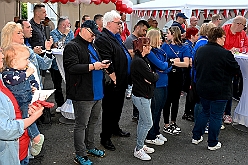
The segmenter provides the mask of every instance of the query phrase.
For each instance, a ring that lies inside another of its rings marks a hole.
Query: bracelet
[[[94,69],[92,70],[95,70],[95,67],[93,62],[92,64]]]

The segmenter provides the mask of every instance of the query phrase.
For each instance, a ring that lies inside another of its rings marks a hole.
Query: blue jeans
[[[25,158],[24,159],[20,161],[20,165],[28,165],[29,163],[29,159],[27,157]]]
[[[202,111],[199,115],[197,120],[196,121],[193,131],[193,139],[198,140],[199,140],[202,135],[204,134],[206,125],[209,120],[208,137],[208,146],[211,147],[216,146],[218,142],[218,137],[220,130],[220,129],[222,122],[223,115],[227,101],[228,100],[209,100],[202,98],[201,99],[201,103],[203,108]]]
[[[159,130],[160,130],[159,124],[161,116],[161,113],[166,101],[167,97],[167,87],[159,87],[154,89],[154,95],[151,101],[151,109],[153,124],[152,128],[149,131],[147,137],[148,140],[152,140],[156,139],[156,135],[158,135],[160,134]]]
[[[197,119],[199,114],[201,113],[203,108],[202,107],[201,103],[200,102],[195,104],[194,113],[194,121],[195,123]]]
[[[137,97],[133,95],[132,94],[132,99],[133,103],[137,108],[139,112],[139,118],[137,128],[137,144],[136,149],[139,150],[144,147],[144,142],[148,132],[152,126],[153,124],[151,110],[151,99],[147,99],[143,97]]]

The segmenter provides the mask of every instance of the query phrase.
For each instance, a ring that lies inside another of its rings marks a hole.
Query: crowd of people
[[[242,16],[236,16],[231,24],[219,27],[222,19],[220,15],[213,15],[211,22],[198,25],[198,20],[196,16],[191,17],[188,26],[187,19],[184,13],[177,13],[175,21],[165,34],[158,28],[158,21],[152,18],[145,20],[139,20],[135,25],[131,34],[127,26],[125,13],[118,13],[114,10],[107,12],[103,15],[97,13],[92,20],[88,14],[83,16],[81,26],[79,20],[75,24],[75,29],[73,31],[68,17],[60,17],[56,27],[53,27],[46,16],[45,6],[37,3],[34,7],[34,16],[30,21],[20,19],[15,22],[8,22],[4,27],[1,34],[0,65],[1,70],[0,93],[1,98],[0,123],[0,143],[6,145],[4,154],[0,160],[0,164],[16,164],[27,165],[29,161],[28,152],[35,156],[40,153],[45,137],[38,129],[35,122],[42,114],[44,108],[41,104],[31,105],[33,92],[38,89],[43,89],[46,71],[50,71],[55,91],[56,112],[59,112],[66,99],[72,100],[75,118],[74,133],[75,163],[82,165],[90,165],[94,163],[86,155],[105,157],[105,151],[100,149],[96,148],[94,135],[96,124],[102,114],[102,131],[100,135],[100,143],[106,150],[115,151],[116,147],[111,140],[112,135],[130,138],[130,133],[122,129],[119,123],[121,116],[125,98],[133,100],[133,113],[132,120],[137,121],[137,140],[133,153],[136,158],[143,160],[151,160],[150,153],[155,152],[154,148],[144,145],[162,145],[168,140],[160,131],[160,126],[165,134],[178,135],[183,131],[177,124],[178,118],[179,102],[182,91],[187,94],[183,119],[195,122],[192,139],[192,143],[198,145],[203,139],[202,134],[208,133],[208,150],[215,150],[221,148],[221,144],[218,139],[220,129],[224,129],[224,124],[232,123],[231,111],[232,97],[238,98],[242,92],[242,75],[238,64],[235,60],[233,54],[242,49],[248,47],[248,39],[246,33],[246,19]],[[63,48],[63,64],[65,73],[66,89],[66,97],[63,96],[62,79],[56,60],[52,52],[52,48]],[[46,35],[44,26],[50,27],[50,38]],[[160,125],[161,114],[165,123]]]

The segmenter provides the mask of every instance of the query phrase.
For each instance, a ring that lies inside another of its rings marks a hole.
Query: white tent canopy
[[[187,17],[191,17],[192,15],[199,16],[200,12],[204,12],[206,18],[210,13],[210,12],[215,13],[219,13],[220,11],[221,10],[228,15],[230,11],[234,10],[236,16],[238,14],[245,15],[248,9],[248,1],[242,0],[227,0],[223,1],[209,0],[205,1],[199,0],[171,0],[173,1],[165,0],[155,0],[153,1],[147,2],[136,5],[133,6],[134,14],[138,15],[138,17],[148,16],[159,17],[175,15],[176,12],[184,12]]]

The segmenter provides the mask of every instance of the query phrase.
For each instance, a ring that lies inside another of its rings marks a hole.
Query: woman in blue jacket
[[[157,145],[162,145],[167,140],[159,131],[160,129],[159,124],[162,110],[166,101],[167,97],[168,75],[166,74],[170,71],[171,67],[170,69],[171,62],[170,65],[167,61],[167,56],[164,50],[160,49],[160,48],[162,41],[160,31],[153,29],[149,31],[148,30],[147,37],[151,39],[150,40],[152,48],[150,53],[147,56],[147,57],[151,64],[152,69],[159,75],[159,79],[156,83],[156,86],[154,90],[154,94],[151,101],[151,108],[153,124],[152,128],[149,130],[146,141],[144,142]]]

